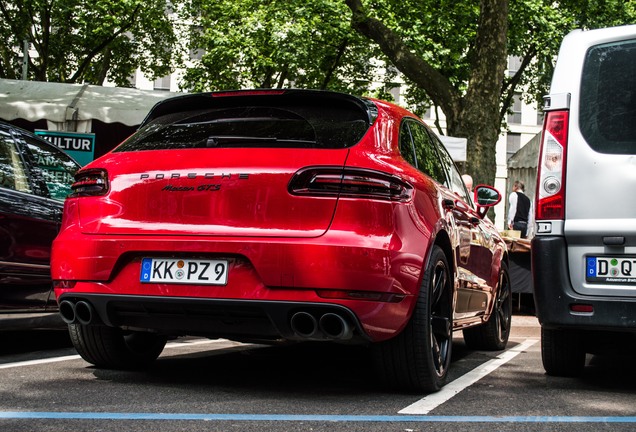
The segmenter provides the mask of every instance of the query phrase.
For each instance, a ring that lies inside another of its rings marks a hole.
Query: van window
[[[615,154],[636,154],[636,40],[593,46],[588,52],[584,65],[581,87],[580,113],[579,120],[581,132],[591,148],[600,153]]]

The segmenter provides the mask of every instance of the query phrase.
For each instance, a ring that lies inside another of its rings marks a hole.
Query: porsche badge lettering
[[[147,173],[140,174],[140,180],[156,180],[197,179],[202,178],[207,180],[214,179],[218,181],[230,180],[231,179],[245,180],[249,178],[249,173],[223,173],[219,174],[209,173],[157,173],[153,174]],[[207,191],[212,192],[220,190],[222,184],[218,183],[207,183],[193,186],[189,185],[176,185],[168,184],[163,187],[161,191],[174,192],[178,192]]]
[[[193,179],[201,178],[208,179],[218,179],[222,180],[227,179],[235,179],[244,180],[249,178],[249,173],[222,173],[218,174],[212,173],[194,173],[156,173],[152,174],[148,173],[144,173],[140,175],[140,180],[153,179],[159,180],[166,179],[178,179],[182,178]]]

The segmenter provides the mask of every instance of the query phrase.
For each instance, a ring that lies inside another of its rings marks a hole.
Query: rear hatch
[[[138,132],[111,153],[86,167],[83,173],[88,176],[106,173],[108,189],[105,195],[84,197],[78,200],[82,232],[91,234],[316,237],[327,231],[336,208],[337,196],[307,196],[290,192],[290,181],[299,181],[295,174],[305,167],[327,167],[330,173],[342,171],[350,148],[363,139],[374,119],[372,107],[367,101],[338,93],[306,91],[254,91],[189,95],[167,100],[155,106]],[[300,181],[312,181],[302,175]]]
[[[582,294],[636,296],[636,202],[633,198],[636,187],[636,25],[609,31],[592,31],[579,34],[578,46],[571,51],[578,52],[578,61],[565,62],[567,67],[582,66],[581,79],[571,91],[566,177],[564,234],[567,240],[570,275],[575,289]],[[563,80],[573,81],[570,76],[561,75]]]

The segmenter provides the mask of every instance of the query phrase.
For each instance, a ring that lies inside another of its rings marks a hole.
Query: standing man
[[[518,180],[513,183],[512,191],[509,198],[508,228],[521,231],[521,238],[527,238],[528,225],[531,219],[531,204],[530,200],[523,192],[525,188],[524,183]]]

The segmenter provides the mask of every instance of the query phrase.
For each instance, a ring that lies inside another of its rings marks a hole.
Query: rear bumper
[[[95,301],[101,319],[108,325],[141,328],[166,332],[236,338],[247,335],[256,337],[294,339],[289,323],[291,315],[303,305],[317,319],[327,311],[336,311],[347,319],[354,328],[354,339],[376,341],[388,340],[403,329],[411,315],[418,292],[426,245],[417,237],[405,238],[399,250],[392,250],[390,237],[327,234],[313,239],[248,239],[184,237],[146,238],[142,236],[100,236],[84,235],[74,230],[66,230],[55,240],[51,263],[53,281],[63,281],[68,288],[57,287],[55,291],[58,303],[66,299]],[[227,286],[140,283],[141,259],[147,256],[197,257],[229,260],[230,266]],[[245,324],[245,329],[224,325],[244,313],[245,306],[248,315],[256,309],[259,318]],[[133,309],[124,322],[110,308],[125,309],[127,304]],[[134,320],[135,312],[143,313],[152,308],[162,309],[159,313]],[[183,305],[193,309],[184,314],[177,310]],[[229,321],[221,319],[224,310],[230,311]],[[382,299],[371,299],[378,294]]]
[[[532,241],[532,269],[535,305],[538,318],[542,326],[546,328],[557,329],[562,328],[590,330],[636,332],[636,299],[627,297],[589,296],[576,293],[570,279],[568,269],[567,245],[563,237],[536,236]],[[571,307],[576,304],[585,304],[593,307],[593,313],[572,312]]]
[[[185,335],[203,336],[213,338],[227,338],[242,341],[315,340],[338,340],[348,343],[365,343],[369,340],[354,313],[346,307],[330,304],[295,302],[270,302],[266,301],[136,296],[92,294],[64,294],[59,297],[60,302],[69,301],[75,304],[79,301],[88,302],[92,307],[95,315],[91,320],[91,325],[104,325],[134,330],[148,330],[174,336]],[[334,314],[340,316],[347,324],[350,331],[338,337],[322,331],[319,322],[325,314]],[[308,334],[298,334],[291,324],[292,318],[297,312],[311,315],[315,321],[316,329]]]

